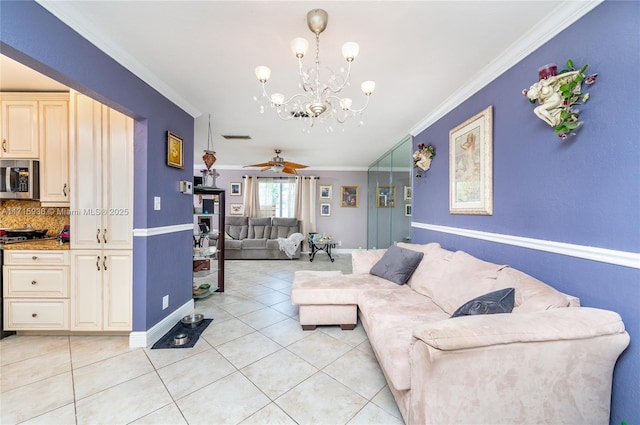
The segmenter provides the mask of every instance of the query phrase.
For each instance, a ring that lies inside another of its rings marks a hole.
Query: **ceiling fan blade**
[[[288,166],[286,166],[282,169],[282,173],[291,174],[297,174],[297,173],[296,169]]]
[[[287,161],[284,161],[283,163],[286,167],[297,168],[306,168],[309,166],[305,165]]]
[[[260,170],[261,172],[266,171],[272,169],[272,166],[267,166],[265,167]]]
[[[271,160],[270,162],[255,164],[251,165],[247,165],[242,168],[251,167],[269,167],[273,166],[273,162]]]

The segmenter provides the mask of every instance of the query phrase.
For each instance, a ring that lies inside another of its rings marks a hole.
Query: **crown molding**
[[[88,22],[84,21],[69,2],[56,1],[50,0],[34,0],[41,6],[93,44],[121,65],[186,112],[194,118],[201,116],[202,112],[184,98],[137,60],[127,53],[104,34],[99,31]]]
[[[595,0],[591,1],[565,1],[557,7],[541,22],[507,48],[505,52],[494,61],[490,63],[466,85],[454,93],[441,104],[430,114],[419,122],[408,131],[412,136],[416,136],[505,72],[534,51],[603,2],[605,0]]]

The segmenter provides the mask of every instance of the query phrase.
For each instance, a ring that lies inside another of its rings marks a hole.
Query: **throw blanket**
[[[282,251],[291,259],[295,253],[300,243],[305,237],[300,233],[293,233],[287,238],[277,238],[278,243],[279,245],[279,249]]]

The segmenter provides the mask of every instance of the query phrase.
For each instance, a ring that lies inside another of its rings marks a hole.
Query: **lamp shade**
[[[291,49],[298,59],[299,58],[303,58],[306,53],[308,49],[309,45],[308,41],[306,39],[299,37],[295,38],[291,41]]]
[[[270,77],[271,71],[268,67],[264,66],[259,66],[255,68],[255,73],[258,80],[263,83],[266,83]]]
[[[341,99],[340,100],[340,105],[342,109],[346,111],[350,109],[352,104],[352,99],[348,98],[343,98]]]
[[[375,88],[375,82],[373,81],[366,81],[361,84],[361,90],[362,90],[364,94],[368,96],[372,94]]]
[[[344,58],[349,62],[353,61],[357,56],[359,52],[359,46],[357,43],[353,42],[346,42],[342,47],[342,53]]]

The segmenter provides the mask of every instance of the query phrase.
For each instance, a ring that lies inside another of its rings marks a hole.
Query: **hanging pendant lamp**
[[[212,139],[211,118],[211,114],[209,114],[208,133],[208,143],[207,148],[204,152],[202,158],[206,167],[208,171],[211,171],[211,166],[215,163],[216,159],[215,152],[212,148]]]

